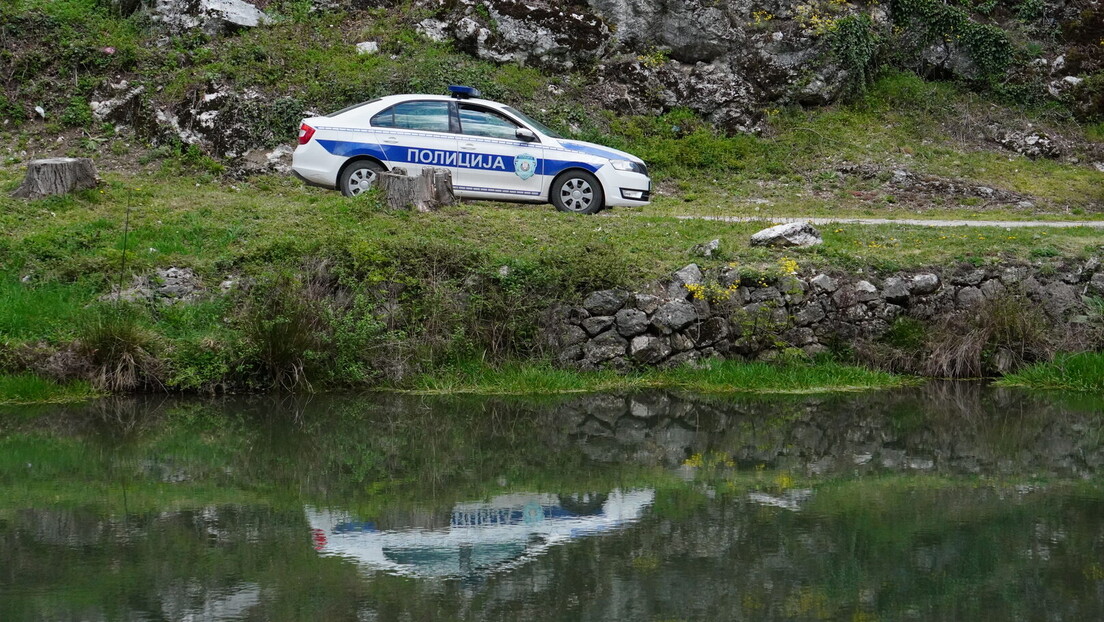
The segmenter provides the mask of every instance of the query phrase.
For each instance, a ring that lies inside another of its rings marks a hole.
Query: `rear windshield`
[[[363,106],[379,101],[383,98],[377,98],[375,99],[355,104],[347,107],[335,112],[328,114],[324,116],[331,117],[335,117]]]

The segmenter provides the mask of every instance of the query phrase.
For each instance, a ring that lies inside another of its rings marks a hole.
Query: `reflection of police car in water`
[[[459,503],[454,506],[446,528],[379,530],[375,523],[358,521],[344,512],[306,507],[315,547],[322,554],[346,557],[371,569],[422,577],[474,577],[514,567],[538,556],[553,545],[581,537],[609,531],[637,521],[654,500],[654,490],[626,491],[614,490],[607,494],[578,497],[523,493],[497,496],[480,503]]]
[[[644,162],[630,154],[590,143],[567,139],[509,106],[477,98],[479,92],[467,87],[450,87],[453,96],[411,95],[390,96],[353,106],[328,116],[304,119],[300,128],[299,145],[293,155],[293,172],[310,184],[341,190],[346,196],[356,196],[371,186],[379,172],[399,166],[416,176],[423,167],[445,168],[452,172],[454,190],[459,197],[496,200],[550,202],[562,211],[593,214],[604,207],[642,205],[649,202],[651,186]]]

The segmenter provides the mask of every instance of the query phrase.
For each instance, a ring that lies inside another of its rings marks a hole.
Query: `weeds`
[[[77,330],[78,338],[78,353],[88,361],[90,366],[89,379],[93,387],[100,391],[115,392],[124,392],[164,387],[162,379],[164,365],[156,355],[158,344],[152,332],[142,325],[137,309],[127,306],[104,306],[95,307],[80,323]]]
[[[1044,314],[1025,297],[1013,293],[985,300],[976,309],[949,318],[934,328],[930,343],[928,357],[921,369],[925,375],[938,377],[967,378],[1009,373],[1031,363],[1045,359],[1053,350],[1047,331],[1048,321]]]
[[[1021,386],[1036,389],[1049,389],[1088,392],[1104,395],[1104,352],[1086,352],[1084,353],[1058,355],[1053,361],[1036,364],[1004,377],[996,383],[1003,386]]]

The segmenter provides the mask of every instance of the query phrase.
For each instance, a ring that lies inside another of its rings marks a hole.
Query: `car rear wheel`
[[[555,180],[550,193],[551,202],[559,211],[584,214],[594,214],[601,210],[604,204],[604,197],[600,183],[593,175],[583,171],[570,171]]]
[[[378,178],[378,174],[384,171],[383,167],[374,161],[361,160],[352,163],[343,170],[339,180],[339,188],[344,195],[348,197],[357,196],[372,187]]]

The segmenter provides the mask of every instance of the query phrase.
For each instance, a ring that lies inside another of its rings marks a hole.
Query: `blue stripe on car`
[[[394,145],[381,146],[377,144],[323,139],[317,142],[333,155],[348,157],[366,155],[374,157],[382,161],[420,164],[430,166],[440,166],[508,172],[514,172],[514,156],[432,149]],[[579,168],[592,172],[598,171],[600,166],[583,162],[575,161],[544,159],[537,159],[539,175],[555,175],[569,168]]]

